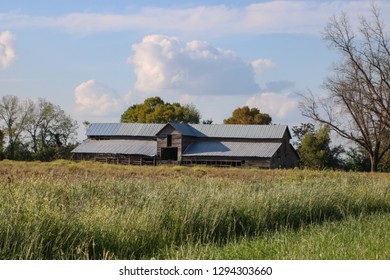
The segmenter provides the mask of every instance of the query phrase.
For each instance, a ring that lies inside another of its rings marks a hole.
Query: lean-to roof
[[[282,144],[280,143],[265,143],[243,142],[214,141],[203,141],[201,142],[197,142],[191,143],[183,153],[183,156],[204,156],[237,157],[253,157],[268,158],[273,156]]]
[[[73,150],[72,153],[80,153],[103,154],[124,154],[131,155],[129,154],[138,155],[155,156],[157,152],[157,148],[156,141],[150,140],[97,140],[87,139]]]

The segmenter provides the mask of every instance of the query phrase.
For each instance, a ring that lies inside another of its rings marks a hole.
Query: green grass
[[[354,260],[364,259],[373,260],[386,260],[390,259],[390,214],[373,214],[373,215],[361,217],[351,217],[343,221],[331,222],[326,222],[320,225],[312,225],[293,231],[288,231],[274,232],[257,237],[251,238],[245,237],[238,241],[229,243],[223,246],[218,246],[207,244],[198,244],[195,246],[181,246],[178,248],[170,248],[159,256],[160,259],[239,259],[247,260],[256,259],[299,260],[341,260],[345,259]]]
[[[336,172],[322,172],[290,170],[223,169],[200,167],[193,168],[164,166],[151,167],[117,166],[93,163],[77,163],[62,161],[51,163],[21,163],[2,161],[0,167],[0,259],[172,259],[255,259],[259,258],[276,259],[317,259],[360,258],[367,259],[388,258],[388,247],[374,245],[389,240],[388,230],[390,207],[390,175]],[[362,242],[362,249],[358,252],[352,243],[344,245],[342,238],[353,240],[354,233],[368,236],[366,243]],[[329,247],[328,251],[320,252],[321,245]],[[335,239],[334,247],[325,243]]]

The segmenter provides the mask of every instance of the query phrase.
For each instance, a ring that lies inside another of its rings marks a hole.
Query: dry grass
[[[228,246],[237,242],[300,229],[313,225],[390,212],[390,174],[377,174],[288,170],[225,169],[198,167],[193,168],[165,166],[152,167],[118,166],[93,163],[78,163],[63,161],[48,163],[33,162],[21,163],[2,161],[0,168],[0,259],[131,259],[170,258],[177,248],[196,248],[200,246]]]

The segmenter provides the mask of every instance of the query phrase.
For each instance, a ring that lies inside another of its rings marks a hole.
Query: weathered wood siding
[[[161,152],[162,148],[166,148],[168,147],[168,143],[167,138],[168,140],[168,135],[171,135],[172,139],[171,137],[172,142],[170,147],[174,148],[178,148],[178,152],[177,159],[180,163],[182,156],[183,149],[182,146],[182,135],[170,125],[168,125],[162,130],[161,130],[157,136],[157,154],[158,158],[161,158],[162,153]]]
[[[282,145],[271,159],[271,168],[284,168],[282,169],[289,168],[293,168],[299,165],[299,159],[296,152],[295,152],[287,140],[287,144],[283,143]]]
[[[71,160],[78,161],[90,161],[106,163],[113,164],[136,165],[157,165],[156,157],[150,157],[142,155],[136,155],[114,154],[74,154]]]
[[[246,166],[248,167],[265,168],[267,169],[271,167],[271,159],[267,158],[253,158],[239,157],[235,158],[231,157],[212,157],[208,156],[190,157],[184,156],[182,159],[182,164],[187,165],[206,165],[223,167],[227,167],[231,166],[236,167],[242,167]]]

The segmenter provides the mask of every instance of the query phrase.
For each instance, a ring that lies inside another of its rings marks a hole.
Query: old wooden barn
[[[235,125],[205,124],[186,124],[170,123],[166,124],[92,123],[87,130],[87,139],[72,151],[73,159],[77,161],[86,160],[123,164],[171,164],[194,165],[231,166],[250,166],[262,168],[291,168],[298,165],[298,155],[290,143],[291,136],[287,125]]]

